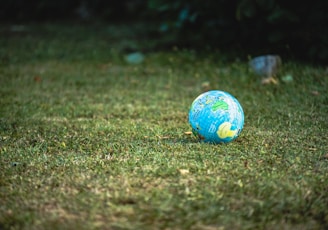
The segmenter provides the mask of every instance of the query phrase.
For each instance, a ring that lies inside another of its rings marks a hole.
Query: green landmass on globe
[[[217,111],[218,109],[227,110],[229,109],[229,105],[224,101],[220,100],[213,104],[212,109],[213,111]]]

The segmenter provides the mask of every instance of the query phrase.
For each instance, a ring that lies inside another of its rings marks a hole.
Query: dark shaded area
[[[52,21],[75,20],[89,21],[94,20],[118,20],[116,21],[126,20],[130,17],[137,17],[141,19],[141,15],[137,12],[141,9],[145,10],[147,1],[138,0],[140,1],[133,0],[129,1],[125,0],[119,1],[91,0],[31,0],[27,1],[21,0],[11,0],[6,1],[2,0],[0,10],[0,19],[3,21],[19,22],[34,21]]]
[[[157,24],[156,31],[151,31],[155,40],[165,36],[171,38],[162,42],[159,48],[167,48],[175,46],[197,49],[217,49],[255,55],[266,53],[277,53],[281,55],[313,62],[324,63],[328,60],[328,0],[306,1],[286,0],[239,0],[235,1],[225,0],[210,1],[162,0],[129,0],[115,1],[93,0],[32,0],[28,1],[20,0],[0,1],[0,20],[5,23],[23,24],[28,22],[49,21],[77,21],[87,23],[98,21],[103,21],[107,23],[144,21],[146,27],[148,23]]]

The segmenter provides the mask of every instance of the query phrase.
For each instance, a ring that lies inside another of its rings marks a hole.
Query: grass
[[[0,49],[0,229],[232,229],[324,229],[328,227],[328,119],[328,73],[324,68],[286,61],[280,76],[291,74],[294,80],[288,83],[281,82],[276,86],[260,86],[260,80],[248,69],[246,57],[236,57],[236,61],[227,61],[219,51],[199,53],[195,51],[175,49],[167,51],[147,52],[145,62],[139,65],[130,65],[124,61],[124,51],[136,49],[151,49],[157,43],[143,34],[145,27],[112,26],[100,25],[88,26],[72,25],[30,24],[21,32],[10,31],[10,25],[1,25]],[[225,146],[202,143],[192,136],[184,133],[190,131],[187,117],[190,104],[203,90],[204,82],[209,83],[211,88],[227,91],[237,97],[244,109],[245,115],[245,126],[239,138]]]

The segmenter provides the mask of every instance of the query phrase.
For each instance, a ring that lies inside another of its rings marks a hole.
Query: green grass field
[[[144,37],[142,26],[114,26],[50,25],[29,25],[17,32],[5,24],[0,27],[0,229],[192,229],[328,229],[328,69],[285,60],[279,76],[292,75],[294,81],[264,86],[260,84],[260,79],[249,70],[247,57],[242,56],[228,59],[218,51],[199,52],[175,48],[167,51],[145,52],[145,62],[136,66],[125,62],[124,55],[126,50],[150,50],[158,42]],[[191,131],[188,121],[188,113],[191,103],[204,89],[204,85],[229,92],[239,100],[245,111],[245,125],[240,137],[225,146],[201,143],[193,136],[185,133]]]

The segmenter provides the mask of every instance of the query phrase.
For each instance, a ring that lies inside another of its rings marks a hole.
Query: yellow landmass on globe
[[[218,138],[224,139],[230,137],[232,138],[233,137],[237,134],[237,130],[231,130],[231,125],[232,127],[231,123],[227,122],[225,122],[221,124],[218,129],[217,134],[220,137]]]

